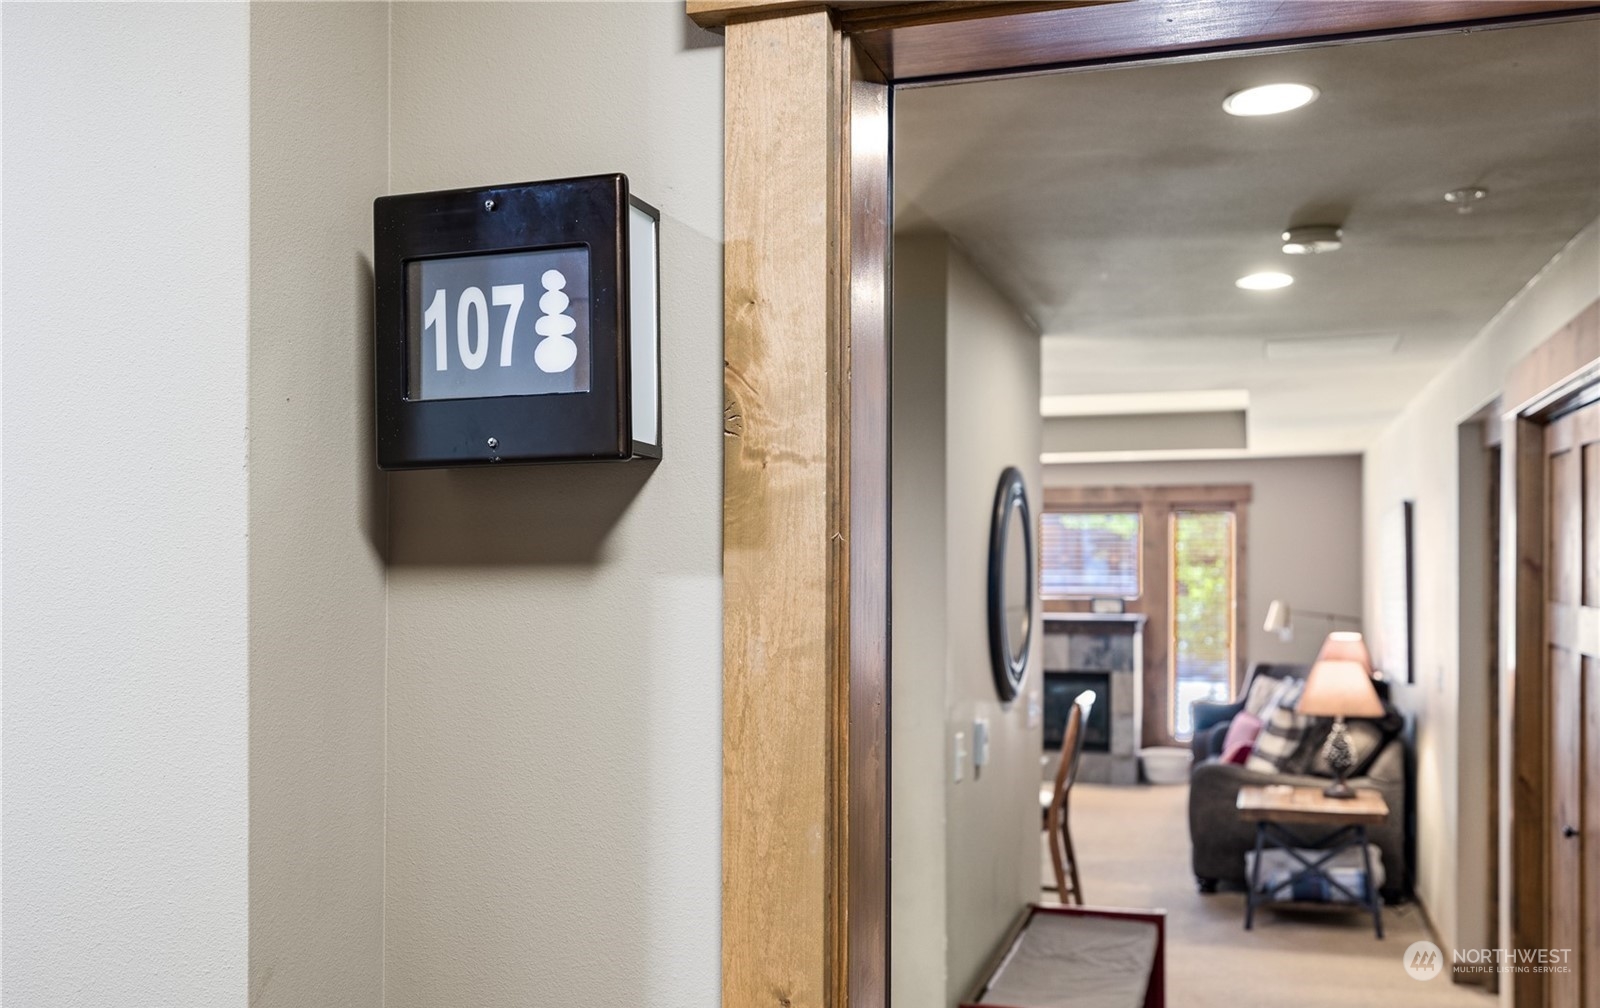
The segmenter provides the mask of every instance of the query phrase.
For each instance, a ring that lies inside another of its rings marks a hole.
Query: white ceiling
[[[1044,395],[1247,389],[1249,455],[1357,452],[1527,281],[1600,211],[1600,20],[1330,46],[1264,55],[1024,77],[904,90],[895,97],[896,228],[946,230],[1042,329]],[[1280,80],[1306,81],[1322,89],[1319,101],[1285,115],[1245,119],[1223,114],[1221,99],[1241,87]],[[1343,223],[1345,247],[1321,256],[1287,256],[1278,249],[1281,230],[1302,223]],[[1238,291],[1233,279],[1264,268],[1290,272],[1298,282],[1279,292]],[[1332,344],[1333,354],[1267,353],[1269,341],[1348,339],[1365,343]],[[1474,213],[1462,215],[1443,201],[1444,192],[1470,184],[1490,190]]]

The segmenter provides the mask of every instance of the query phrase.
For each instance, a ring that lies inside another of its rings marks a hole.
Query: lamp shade
[[[1338,659],[1318,660],[1311,669],[1296,708],[1299,713],[1310,716],[1327,717],[1380,717],[1385,713],[1381,701],[1366,669],[1358,662]]]
[[[1269,605],[1263,628],[1264,632],[1269,632],[1282,634],[1291,629],[1292,614],[1288,603],[1274,599]]]
[[[1316,661],[1335,660],[1352,661],[1361,665],[1370,677],[1373,670],[1371,656],[1361,633],[1352,631],[1335,631],[1328,635],[1318,653]]]

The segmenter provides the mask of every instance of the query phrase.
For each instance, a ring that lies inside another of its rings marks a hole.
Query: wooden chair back
[[[1064,903],[1073,902],[1083,904],[1075,857],[1071,841],[1068,816],[1068,798],[1077,773],[1083,746],[1083,708],[1075,702],[1071,706],[1063,734],[1062,753],[1050,804],[1046,813],[1046,826],[1058,898]]]

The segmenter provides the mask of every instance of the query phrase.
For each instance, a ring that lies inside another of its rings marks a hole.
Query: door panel
[[[1583,795],[1582,762],[1572,756],[1582,752],[1583,692],[1575,653],[1552,646],[1550,653],[1551,665],[1551,801],[1549,877],[1549,941],[1552,948],[1577,950],[1581,945],[1585,906],[1581,888],[1576,884],[1582,868],[1582,836],[1566,836],[1566,830],[1578,828]],[[1552,1005],[1581,1005],[1578,972],[1552,973],[1548,987]]]
[[[1548,943],[1551,948],[1569,950],[1569,972],[1549,974],[1548,1004],[1600,1008],[1600,652],[1600,522],[1600,404],[1593,404],[1552,421],[1545,430],[1547,508],[1546,588],[1545,595],[1549,713],[1548,898]]]
[[[1600,659],[1585,654],[1581,664],[1584,687],[1584,705],[1586,713],[1583,730],[1584,751],[1583,776],[1585,783],[1582,814],[1583,844],[1580,891],[1588,895],[1583,911],[1583,934],[1587,936],[1587,946],[1582,950],[1583,961],[1577,964],[1583,971],[1584,1008],[1600,1008],[1600,954],[1595,945],[1600,939],[1600,899],[1593,895],[1600,891],[1600,838],[1592,835],[1600,831]],[[1600,479],[1590,478],[1590,488],[1600,488]],[[1594,549],[1591,536],[1590,557],[1600,555],[1600,549]],[[1585,525],[1589,529],[1600,528],[1592,522]],[[1590,474],[1600,471],[1589,467]]]

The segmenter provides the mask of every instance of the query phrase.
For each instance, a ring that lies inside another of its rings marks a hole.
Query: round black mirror
[[[1034,591],[1035,580],[1031,520],[1023,474],[1015,467],[1009,467],[1002,474],[996,491],[991,527],[988,574],[988,617],[991,657],[997,691],[1002,701],[1010,701],[1017,696],[1025,674],[1033,625]]]

